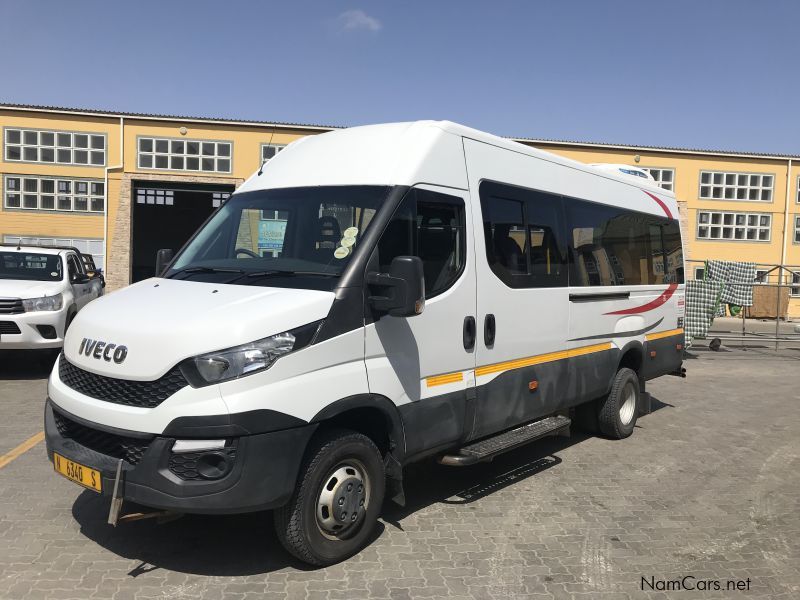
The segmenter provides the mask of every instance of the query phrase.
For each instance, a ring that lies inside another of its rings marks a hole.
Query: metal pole
[[[779,335],[780,313],[781,302],[782,276],[783,267],[782,263],[779,267],[779,274],[777,294],[776,322],[775,337],[776,338],[775,345],[775,351],[777,352],[779,348],[779,344],[778,339]]]

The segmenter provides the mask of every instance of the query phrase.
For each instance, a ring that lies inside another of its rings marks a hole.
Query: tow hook
[[[121,516],[120,515],[124,498],[121,493],[122,467],[122,459],[118,459],[112,498],[108,518],[108,524],[116,527],[118,523],[123,523],[153,518],[157,519],[157,524],[164,524],[178,519],[185,515],[182,513],[177,513],[169,511],[156,511],[145,513],[139,512]]]

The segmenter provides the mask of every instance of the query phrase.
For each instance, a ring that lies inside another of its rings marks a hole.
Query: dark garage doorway
[[[155,276],[155,261],[157,251],[162,248],[170,248],[177,252],[183,246],[199,227],[230,195],[235,189],[233,185],[197,184],[169,182],[154,182],[149,181],[133,183],[132,248],[132,283]]]

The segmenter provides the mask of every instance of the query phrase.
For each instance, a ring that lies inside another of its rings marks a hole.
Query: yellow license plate
[[[70,460],[54,452],[53,457],[53,462],[55,471],[69,479],[83,486],[98,492],[102,492],[101,472]]]

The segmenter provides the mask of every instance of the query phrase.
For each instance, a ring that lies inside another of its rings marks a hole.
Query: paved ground
[[[113,530],[104,524],[109,504],[52,473],[41,443],[0,470],[0,598],[230,599],[299,598],[404,600],[411,598],[800,598],[800,390],[800,352],[751,349],[717,353],[698,351],[698,358],[687,361],[689,379],[666,377],[651,384],[658,410],[641,420],[633,438],[619,442],[577,435],[569,439],[558,438],[505,455],[491,464],[458,470],[425,463],[409,473],[408,508],[387,508],[378,538],[357,557],[331,568],[312,571],[293,561],[278,546],[267,514],[226,517],[188,517],[162,526],[151,522],[130,523]],[[27,360],[0,354],[0,454],[39,431],[46,384],[39,369],[23,368]],[[740,580],[751,588],[747,592],[713,591],[655,592],[641,589],[643,576],[657,588],[689,575],[689,585],[706,580]]]

